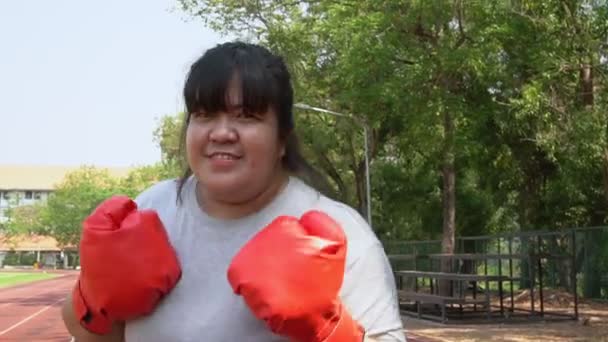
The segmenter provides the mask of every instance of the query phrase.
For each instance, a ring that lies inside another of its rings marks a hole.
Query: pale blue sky
[[[226,39],[204,27],[201,20],[191,18],[177,9],[175,0],[49,1],[20,0],[16,1],[0,1],[0,164],[26,164],[69,165],[92,164],[103,166],[126,166],[147,164],[159,160],[160,153],[153,141],[152,133],[160,116],[173,114],[182,109],[181,88],[189,64],[204,50]]]

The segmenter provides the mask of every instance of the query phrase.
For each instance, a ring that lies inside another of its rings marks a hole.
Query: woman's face
[[[281,171],[281,159],[285,152],[284,145],[279,139],[277,115],[271,110],[265,113],[248,113],[242,107],[241,87],[231,86],[228,93],[228,109],[224,112],[208,113],[202,112],[192,113],[187,129],[186,139],[187,157],[189,165],[206,195],[230,203],[242,203],[254,198],[263,192],[275,182],[280,181],[278,176]]]

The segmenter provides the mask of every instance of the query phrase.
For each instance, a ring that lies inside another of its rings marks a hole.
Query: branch
[[[420,14],[417,18],[417,21],[413,30],[414,35],[418,37],[420,41],[428,41],[434,46],[438,45],[437,44],[437,37],[426,31],[421,22],[421,19]]]
[[[543,19],[534,17],[528,14],[511,9],[510,12],[510,13],[521,17],[527,19],[531,22],[535,24],[546,24],[546,23]]]
[[[316,151],[316,154],[322,167],[328,174],[336,183],[338,187],[340,193],[345,199],[347,196],[347,191],[346,186],[339,172],[335,168],[332,162],[328,158],[326,153],[323,153]]]
[[[257,0],[256,3],[256,10],[252,13],[255,19],[256,17],[266,28],[266,30],[269,30],[269,24],[267,20],[262,16],[262,5],[260,0]]]
[[[415,65],[416,63],[416,62],[402,58],[398,57],[394,57],[394,61],[402,63],[408,65]]]
[[[458,29],[460,34],[460,38],[459,39],[456,43],[453,49],[457,49],[464,44],[467,40],[471,41],[473,40],[469,37],[468,37],[464,30],[464,28],[462,22],[462,18],[464,15],[464,9],[462,5],[462,0],[458,0],[456,1],[457,7],[457,13]]]

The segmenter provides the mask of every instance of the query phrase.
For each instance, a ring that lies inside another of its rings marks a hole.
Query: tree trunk
[[[444,147],[442,153],[442,179],[443,177],[442,192],[443,222],[442,253],[447,254],[453,254],[455,247],[455,152],[455,128],[453,115],[448,109],[444,109]],[[445,281],[439,283],[439,289],[441,294],[446,295],[450,293],[449,282]],[[441,272],[451,272],[451,259],[442,259],[441,268]]]
[[[594,88],[595,84],[594,79],[594,71],[592,65],[594,61],[593,56],[587,56],[589,57],[581,62],[579,73],[579,85],[580,99],[582,106],[589,108],[593,108],[595,104],[594,101]],[[604,195],[606,203],[606,207],[608,207],[608,146],[605,146],[602,154],[602,165],[603,185]],[[608,125],[606,128],[606,136],[608,136]]]
[[[606,201],[606,205],[608,208],[608,147],[604,147],[603,154],[603,162],[602,164],[603,178],[604,196]]]
[[[601,263],[599,256],[600,256],[602,241],[601,236],[602,230],[585,231],[584,244],[584,252],[585,258],[583,266],[583,297],[589,299],[597,299],[601,298],[601,278],[602,274],[598,265]]]
[[[521,231],[533,230],[536,223],[538,203],[538,193],[535,181],[536,174],[533,167],[529,164],[523,164],[524,176],[523,183],[520,192],[520,218]],[[530,266],[534,267],[534,265],[530,265],[528,258],[521,259],[520,268],[520,289],[529,289],[531,286],[531,281]],[[529,237],[521,237],[521,252],[525,254],[534,253],[534,244]]]
[[[590,61],[586,63],[581,63],[579,74],[579,81],[580,79],[579,88],[579,96],[582,106],[594,106],[594,86],[593,69],[591,65],[591,58]]]
[[[364,165],[360,164],[355,171],[356,188],[357,200],[357,208],[360,214],[365,218],[367,217],[366,195],[366,181],[365,170]]]

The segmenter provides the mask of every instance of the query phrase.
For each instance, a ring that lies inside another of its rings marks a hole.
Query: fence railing
[[[473,236],[462,236],[455,239],[455,253],[491,254],[536,255],[534,265],[528,264],[531,259],[521,258],[509,264],[496,260],[487,264],[484,271],[493,274],[513,272],[520,278],[518,288],[528,288],[533,283],[547,288],[564,289],[577,288],[577,293],[581,298],[600,299],[608,299],[608,226],[597,227],[575,228],[556,231],[530,231],[503,233],[493,235]],[[441,240],[413,241],[394,241],[382,241],[387,254],[425,255],[441,252]],[[432,266],[425,258],[404,259],[391,261],[394,268],[413,268],[413,262],[417,270],[429,270]],[[542,271],[534,273],[529,272],[531,267]],[[536,274],[535,279],[529,279],[529,274]],[[513,267],[506,271],[505,267]]]

